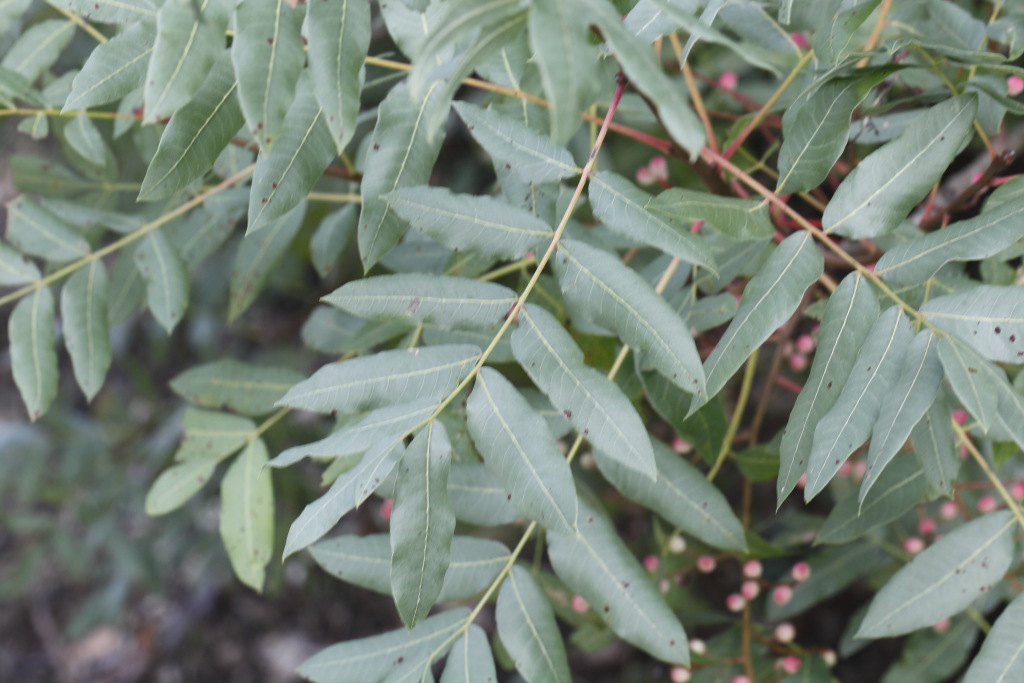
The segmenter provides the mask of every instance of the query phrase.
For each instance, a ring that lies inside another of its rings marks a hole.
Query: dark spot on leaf
[[[572,416],[572,411],[568,409],[567,409],[563,411],[563,415],[566,419],[570,419]]]
[[[510,170],[511,169],[511,165],[508,163],[506,163],[505,166],[506,170]]]
[[[376,151],[380,149],[380,145],[376,143],[374,143],[373,146],[374,151]]]
[[[278,183],[277,182],[273,182],[272,184],[272,188],[276,189],[278,187]]]
[[[512,495],[510,492],[507,496],[507,500],[510,501],[512,497]]]
[[[831,381],[830,380],[827,384],[827,388],[832,388],[833,382]]]
[[[604,605],[603,610],[603,612],[607,614],[608,613],[610,612],[610,606],[608,605]]]
[[[592,523],[594,518],[592,517],[594,516],[588,516],[587,519],[587,523]]]
[[[628,589],[630,585],[630,583],[628,582],[623,582],[622,585],[624,589]]]
[[[267,43],[273,46],[274,40],[272,37],[268,37],[267,39]]]
[[[1016,336],[1012,334],[1009,336],[1009,340],[1012,344],[1013,343],[1016,341]]]
[[[975,374],[979,371],[975,368],[969,367],[967,369],[969,373],[974,374]]]
[[[1001,333],[1001,327],[997,326],[994,329],[995,334],[997,334],[997,335]]]

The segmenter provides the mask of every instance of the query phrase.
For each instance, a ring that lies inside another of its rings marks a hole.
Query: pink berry
[[[393,508],[394,501],[393,498],[387,498],[382,501],[380,508],[380,515],[384,521],[389,521],[391,517]]]
[[[651,159],[648,165],[648,168],[651,173],[653,178],[658,181],[668,181],[668,176],[667,161],[665,157],[661,156],[656,156]]]
[[[934,534],[936,529],[936,522],[930,518],[922,518],[918,523],[918,530],[920,534],[925,536]]]
[[[738,675],[731,679],[730,683],[752,683],[751,679],[745,675]]]
[[[692,449],[692,445],[687,441],[681,437],[676,436],[672,443],[672,449],[679,454],[688,454]]]
[[[800,353],[807,354],[811,353],[815,349],[816,343],[814,337],[808,334],[802,334],[796,340],[796,348]]]
[[[790,37],[795,45],[799,48],[803,49],[808,47],[809,43],[808,39],[805,34],[801,33],[792,33]]]
[[[950,625],[950,621],[947,617],[947,619],[943,619],[933,625],[934,631],[941,634],[945,632],[949,629]]]
[[[978,508],[980,512],[985,513],[993,512],[998,506],[998,502],[994,496],[987,495],[978,500]]]
[[[713,557],[704,555],[699,557],[696,564],[698,571],[706,574],[714,571],[716,567],[716,562]]]
[[[956,518],[959,514],[959,508],[955,502],[951,501],[946,501],[941,504],[939,512],[939,516],[944,520],[950,520]]]
[[[739,612],[743,610],[746,605],[746,599],[741,595],[737,593],[729,595],[726,599],[726,606],[729,611],[734,612]]]
[[[966,410],[961,409],[957,409],[952,411],[952,418],[957,424],[962,425],[966,423],[969,416]]]
[[[718,78],[718,86],[725,90],[735,90],[738,84],[738,77],[736,73],[731,71],[726,71]]]
[[[749,580],[743,582],[741,586],[741,593],[746,600],[752,600],[757,597],[760,591],[760,587],[756,580]]]
[[[785,605],[791,600],[793,591],[791,587],[787,585],[780,585],[773,590],[772,597],[773,601],[780,606]]]
[[[1007,93],[1011,96],[1016,96],[1024,92],[1024,79],[1016,75],[1012,75],[1007,78]]]
[[[806,484],[807,475],[805,472],[800,478],[797,483],[797,488],[802,489],[804,489]]]
[[[670,680],[674,683],[688,683],[691,679],[691,674],[689,669],[681,666],[674,666],[670,671]]]
[[[758,560],[752,559],[744,563],[742,568],[743,574],[746,578],[756,579],[761,577],[763,572],[763,566]]]
[[[784,622],[777,625],[774,631],[775,640],[782,643],[789,643],[794,640],[796,633],[795,628],[791,622]]]
[[[1024,499],[1024,482],[1015,482],[1010,488],[1010,494],[1014,499],[1019,501]]]
[[[795,372],[802,372],[808,365],[808,361],[807,356],[800,353],[793,353],[788,358],[789,368]]]
[[[902,542],[903,549],[910,554],[915,555],[923,551],[926,545],[923,539],[916,537],[909,537]]]
[[[858,481],[863,480],[867,470],[867,462],[863,460],[858,460],[853,463],[851,477]]]
[[[574,612],[581,614],[586,612],[589,608],[587,601],[581,595],[574,595],[571,600],[571,606]]]
[[[658,557],[653,555],[647,555],[643,560],[643,564],[646,570],[652,573],[657,571],[660,563]]]
[[[781,669],[788,674],[795,674],[800,670],[802,662],[801,662],[800,658],[793,655],[785,656],[781,661]]]
[[[635,175],[637,183],[641,185],[649,185],[654,183],[654,176],[647,167],[642,167],[637,170]]]
[[[853,468],[853,464],[850,460],[845,460],[840,466],[837,472],[837,476],[844,477],[848,477],[852,474]]]
[[[805,562],[798,562],[792,567],[791,572],[793,579],[799,583],[805,581],[809,578],[811,571],[809,565]]]
[[[659,582],[658,586],[659,590],[662,594],[667,594],[671,586],[671,583],[668,578],[662,578]]]

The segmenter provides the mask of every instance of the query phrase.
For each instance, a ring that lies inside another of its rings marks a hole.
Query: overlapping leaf
[[[978,422],[981,428],[986,431],[995,423],[1000,402],[1000,395],[1005,391],[1011,391],[1003,370],[980,356],[972,347],[956,337],[942,336],[939,340],[939,357],[946,375],[955,395]]]
[[[952,531],[921,553],[889,580],[874,598],[858,632],[858,637],[876,638],[894,636],[932,625],[965,609],[983,592],[1000,580],[1012,561],[1014,552],[1013,532],[1016,522],[1009,511],[999,511],[977,518]]]
[[[484,368],[478,375],[467,405],[468,423],[473,440],[488,466],[503,484],[512,507],[549,529],[571,534],[576,527],[577,509],[576,491],[571,472],[565,459],[559,452],[543,418],[535,412],[510,382],[495,370]]]
[[[652,197],[621,176],[603,170],[591,177],[589,184],[589,199],[594,212],[611,231],[657,248],[688,263],[705,267],[713,271],[716,267],[715,259],[710,250],[699,237],[690,233],[680,218],[654,214],[649,208]]]
[[[766,202],[749,199],[726,197],[680,188],[673,188],[657,195],[648,205],[649,210],[670,220],[682,217],[687,221],[703,220],[713,229],[735,240],[747,241],[771,237],[774,233]]]
[[[541,683],[569,683],[571,679],[565,647],[555,619],[551,604],[527,570],[515,565],[503,583],[498,596],[495,616],[501,641],[513,659],[517,670],[527,681]]]
[[[155,32],[153,23],[141,22],[130,27],[94,49],[72,82],[71,92],[63,107],[63,112],[93,107],[120,99],[138,87],[144,79],[149,57],[154,50]]]
[[[73,275],[62,288],[60,307],[64,340],[70,356],[75,377],[86,398],[91,401],[101,387],[111,362],[111,351],[108,321],[108,276],[104,265],[99,261],[93,261]]]
[[[938,328],[968,342],[976,351],[989,360],[1008,363],[1021,363],[1024,359],[1024,291],[1020,287],[980,285],[967,291],[933,298],[920,308],[927,320]]]
[[[914,453],[933,492],[948,496],[952,495],[961,461],[957,452],[951,420],[951,411],[945,398],[940,394],[911,432],[911,439],[914,449]]]
[[[399,320],[415,324],[426,323],[444,328],[489,328],[501,323],[516,301],[515,292],[501,285],[465,278],[416,274],[397,274],[372,277],[353,281],[320,299],[354,315],[371,320]]]
[[[547,224],[532,214],[494,198],[485,196],[456,195],[443,188],[422,186],[398,189],[388,197],[389,204],[398,215],[412,223],[413,227],[450,248],[461,250],[471,250],[501,258],[517,259],[551,236],[551,229]]]
[[[485,632],[475,624],[470,626],[464,635],[454,644],[449,655],[440,683],[492,683],[498,680],[492,652]]]
[[[297,384],[279,401],[279,405],[321,412],[354,412],[407,402],[412,397],[439,400],[448,394],[472,369],[480,354],[478,347],[465,345],[449,345],[406,350],[394,350],[326,365],[306,380]]]
[[[746,286],[738,311],[720,341],[704,364],[707,380],[707,394],[702,402],[696,396],[691,403],[691,413],[710,397],[715,395],[752,352],[796,310],[806,289],[822,274],[824,261],[809,233],[796,233],[786,238],[771,255],[760,270]]]
[[[40,278],[40,273],[37,266],[25,256],[6,245],[0,242],[0,285],[5,286],[18,285],[32,282]]]
[[[645,361],[683,390],[694,395],[694,400],[703,402],[704,376],[696,346],[684,322],[641,276],[607,253],[581,242],[563,239],[553,262],[563,294],[568,302],[597,324],[613,329],[622,340],[644,356]]]
[[[228,318],[231,322],[244,312],[255,300],[262,290],[274,267],[283,255],[302,226],[307,204],[303,202],[284,215],[274,220],[257,234],[245,238],[239,245],[231,271]]]
[[[430,172],[440,150],[441,136],[433,135],[427,124],[431,108],[438,105],[436,94],[441,85],[436,80],[426,91],[422,98],[412,99],[406,87],[400,85],[392,89],[378,109],[378,118],[372,137],[361,188],[362,203],[357,232],[360,255],[365,268],[370,268],[400,240],[408,225],[391,207],[385,196],[400,188],[424,185],[429,180]]]
[[[25,253],[43,258],[49,261],[61,262],[79,258],[90,252],[89,245],[73,226],[37,201],[23,195],[7,203],[7,221],[6,236],[10,243]]]
[[[391,587],[399,613],[404,623],[411,627],[425,617],[439,596],[451,558],[451,546],[456,522],[448,496],[447,483],[452,454],[451,444],[444,427],[439,421],[432,421],[414,439],[406,450],[398,470],[391,524]]]
[[[218,155],[244,123],[236,92],[237,86],[228,53],[224,52],[215,63],[205,81],[190,103],[175,113],[161,136],[159,145],[146,173],[139,195],[140,200],[154,200],[169,197],[205,174],[211,167]]]
[[[13,378],[27,410],[30,420],[34,421],[45,413],[56,396],[58,385],[58,369],[55,345],[54,298],[49,288],[44,286],[37,289],[29,296],[22,298],[12,311],[8,323],[8,336],[10,344],[10,361]]]
[[[517,508],[512,505],[505,488],[492,471],[484,463],[468,462],[453,462],[449,477],[449,491],[457,520],[484,526],[495,526],[510,523],[521,516]]]
[[[62,4],[83,17],[96,22],[105,23],[132,24],[139,22],[152,22],[156,20],[157,8],[148,0],[61,0]]]
[[[1010,603],[995,622],[987,635],[981,648],[963,678],[964,683],[1024,683],[1024,594],[1021,594]]]
[[[848,5],[837,0],[825,3],[828,21],[811,35],[811,46],[818,57],[828,64],[838,64],[855,47],[854,40],[857,30],[872,13],[881,0],[870,0]]]
[[[301,374],[288,368],[246,363],[233,359],[222,359],[187,370],[171,380],[170,386],[177,394],[200,405],[212,408],[225,408],[247,415],[260,415],[273,411],[275,402],[289,389],[303,378]]]
[[[900,307],[891,307],[872,325],[853,364],[852,370],[835,403],[821,419],[815,429],[808,464],[804,499],[809,500],[819,493],[835,475],[841,465],[870,435],[883,403],[894,385],[905,354],[913,336],[912,328]]]
[[[629,400],[616,385],[601,374],[583,363],[583,353],[562,326],[545,309],[528,305],[519,313],[520,325],[511,337],[514,356],[533,381],[565,416],[593,445],[628,468],[635,470],[652,479],[656,477],[655,463],[646,429]]]
[[[354,131],[360,107],[360,97],[364,78],[363,65],[371,35],[371,15],[369,3],[358,0],[344,0],[340,2],[309,3],[305,27],[308,38],[308,59],[313,85],[313,92],[323,112],[324,120],[333,138],[336,149],[339,153],[344,150]]]
[[[169,334],[182,319],[188,303],[189,283],[187,272],[180,257],[159,229],[148,234],[141,242],[134,254],[134,259],[140,273],[146,282],[146,296],[149,309],[160,324]]]
[[[54,65],[62,52],[72,39],[76,29],[73,21],[66,19],[48,19],[32,25],[18,35],[13,45],[8,45],[6,53],[0,65],[23,76],[30,82],[35,80]]]
[[[583,597],[616,634],[659,659],[668,663],[685,665],[689,664],[689,645],[683,627],[639,563],[630,553],[610,523],[597,511],[581,500],[579,531],[576,535],[550,534],[549,557],[556,572],[571,590]]]
[[[902,135],[865,158],[842,183],[830,201],[822,217],[822,227],[828,232],[856,239],[877,237],[893,230],[941,177],[969,135],[977,108],[977,98],[972,95],[962,95],[932,107],[915,119]]]
[[[238,579],[258,592],[262,591],[266,566],[270,562],[274,541],[274,499],[270,471],[264,468],[269,456],[263,439],[255,439],[235,459],[227,471],[221,484],[221,504],[219,530],[234,571]]]
[[[249,419],[225,413],[198,409],[190,407],[185,410],[182,422],[184,437],[174,457],[175,461],[182,461],[194,459],[220,460],[236,452],[250,437],[256,429],[256,425]]]
[[[232,41],[231,54],[238,83],[238,97],[249,131],[262,147],[271,146],[283,130],[286,114],[292,102],[297,81],[306,58],[300,31],[306,4],[292,4],[283,0],[252,1],[246,0],[235,7],[235,34]]]

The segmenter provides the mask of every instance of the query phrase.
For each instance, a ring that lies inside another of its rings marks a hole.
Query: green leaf
[[[908,455],[896,459],[877,479],[869,493],[865,493],[862,487],[860,497],[849,495],[835,506],[817,534],[815,543],[843,544],[858,538],[870,530],[899,518],[918,504],[928,494],[930,486],[917,460]]]
[[[804,499],[809,501],[821,491],[835,475],[843,462],[868,439],[882,407],[897,381],[897,373],[913,337],[913,330],[902,309],[895,306],[888,310],[873,324],[858,353],[848,380],[844,383],[837,401],[822,418],[815,429],[808,464]]]
[[[914,634],[906,641],[901,658],[886,671],[881,683],[932,683],[947,680],[950,672],[960,670],[969,657],[978,634],[978,627],[969,617],[963,616],[955,620],[945,630],[925,629]]]
[[[579,533],[572,536],[550,533],[548,554],[554,570],[570,589],[583,597],[616,634],[660,660],[672,664],[689,665],[688,640],[681,624],[645,571],[626,547],[610,523],[597,511],[581,500]]]
[[[844,279],[828,300],[817,337],[817,347],[808,378],[798,396],[782,438],[780,449],[780,473],[777,483],[777,505],[781,506],[806,471],[816,426],[838,399],[842,388],[853,369],[854,360],[879,312],[879,306],[867,281],[859,273],[852,273]]]
[[[529,36],[532,55],[540,73],[544,91],[550,104],[551,138],[559,145],[566,144],[581,124],[579,113],[586,110],[594,101],[597,90],[597,48],[589,43],[588,14],[583,5],[576,0],[549,0],[545,2],[531,4],[529,14]]]
[[[553,262],[566,301],[599,325],[613,329],[622,340],[644,356],[644,361],[685,391],[694,395],[694,400],[700,400],[704,391],[704,375],[694,341],[683,321],[641,276],[614,257],[582,242],[562,240]]]
[[[837,0],[828,5],[828,18],[811,36],[811,46],[819,58],[828,65],[838,65],[851,51],[851,47],[858,29],[876,8],[881,0],[867,0],[852,4],[841,3]]]
[[[226,409],[246,415],[262,415],[273,411],[276,402],[295,384],[304,378],[301,374],[288,368],[257,364],[244,363],[234,359],[223,359],[195,367],[176,376],[170,383],[171,388],[181,397],[203,406],[218,409]]]
[[[10,361],[13,378],[28,412],[31,421],[35,421],[45,413],[56,396],[58,387],[58,369],[55,345],[54,298],[48,287],[43,286],[35,290],[32,294],[21,299],[12,311],[8,323],[8,336],[10,343]]]
[[[964,676],[963,683],[1024,683],[1024,594],[1020,594],[1006,608],[995,622],[986,637],[981,649]]]
[[[981,285],[963,292],[932,298],[919,309],[927,320],[939,329],[959,337],[971,345],[976,351],[989,360],[1008,363],[1020,363],[1024,357],[1024,316],[1019,311],[1024,310],[1024,290],[1015,286],[993,286]]]
[[[313,91],[323,111],[323,116],[339,153],[346,147],[355,129],[364,77],[363,64],[369,45],[371,33],[371,17],[370,4],[362,0],[344,0],[340,2],[308,3],[305,32],[308,38],[308,61],[313,83]]]
[[[807,561],[811,571],[808,579],[794,586],[791,600],[782,606],[772,601],[767,602],[766,614],[772,622],[791,618],[837,594],[865,573],[884,565],[887,557],[877,546],[862,542],[827,549],[820,553],[810,557]]]
[[[336,479],[325,494],[305,507],[303,511],[293,522],[288,532],[283,555],[284,559],[320,539],[347,513],[355,508],[377,488],[396,466],[404,450],[402,435],[378,441],[371,447],[357,464]]]
[[[585,436],[593,445],[628,468],[635,470],[653,480],[657,473],[649,438],[643,424],[629,400],[617,385],[600,373],[584,364],[582,352],[565,329],[544,309],[528,304],[519,314],[519,326],[512,336],[512,349],[517,360],[533,381],[548,397],[554,407],[562,412],[577,431]]]
[[[97,167],[102,167],[107,159],[108,151],[98,130],[87,115],[82,114],[72,118],[63,129],[63,134],[69,146],[85,160]]]
[[[423,668],[431,657],[442,657],[455,639],[451,637],[463,627],[470,610],[465,607],[446,611],[426,619],[411,630],[405,627],[378,635],[349,641],[328,647],[301,664],[297,670],[298,675],[315,683],[365,683],[378,682],[389,676],[404,671],[417,671]]]
[[[941,393],[911,432],[911,441],[914,448],[914,453],[933,491],[951,497],[961,462],[955,448],[956,443],[952,427],[950,407]]]
[[[155,32],[153,24],[143,22],[131,26],[105,43],[98,45],[92,52],[72,82],[71,92],[63,107],[63,112],[86,109],[118,100],[127,95],[142,84],[150,55],[154,50]]]
[[[883,71],[868,77],[833,79],[804,93],[783,114],[783,142],[778,159],[779,179],[776,186],[776,193],[781,194],[810,190],[823,182],[846,147],[848,140],[847,134],[853,112],[870,91],[889,72]]]
[[[233,454],[250,438],[257,428],[252,420],[229,414],[186,407],[182,421],[184,437],[174,457],[175,461],[183,461],[193,459],[202,459],[219,461]]]
[[[718,345],[704,363],[707,380],[707,391],[702,401],[696,395],[691,403],[691,414],[710,397],[715,395],[755,349],[759,347],[797,308],[805,291],[821,274],[825,263],[809,233],[795,233],[785,239],[772,253],[764,265],[746,286],[737,312]]]
[[[514,566],[500,588],[495,615],[498,633],[503,644],[515,661],[515,666],[524,679],[533,683],[569,683],[571,679],[565,647],[555,619],[551,604],[528,571],[519,566]]]
[[[1009,511],[999,511],[977,518],[950,532],[917,556],[890,579],[874,598],[857,634],[860,638],[878,638],[899,635],[932,625],[965,609],[982,593],[1001,580],[1013,560],[1014,552],[1013,534],[1016,523]]]
[[[939,340],[939,357],[949,383],[954,393],[966,409],[979,423],[982,430],[988,431],[995,422],[1000,400],[1000,385],[1008,387],[1006,376],[1002,369],[983,359],[965,342],[958,338],[942,335]]]
[[[657,248],[688,263],[705,267],[715,272],[716,263],[712,252],[699,237],[690,233],[677,216],[655,215],[649,208],[653,198],[623,177],[607,171],[602,171],[593,176],[589,183],[589,198],[593,211],[612,232]]]
[[[587,0],[586,12],[598,26],[604,39],[619,63],[631,86],[644,95],[656,110],[658,118],[674,141],[695,155],[707,141],[703,126],[683,95],[685,91],[665,75],[663,68],[650,48],[634,38],[625,27],[619,13],[608,3],[598,0]]]
[[[380,593],[390,594],[392,589],[390,575],[392,564],[391,542],[388,534],[373,534],[366,536],[339,536],[323,539],[310,547],[311,556],[326,572],[348,583]],[[509,560],[509,550],[501,543],[488,539],[457,535],[452,539],[449,565],[443,579],[443,585],[437,598],[438,602],[461,600],[481,593],[487,589]]]
[[[236,458],[228,469],[221,484],[221,504],[219,530],[233,569],[238,579],[258,592],[262,592],[265,576],[265,570],[270,561],[274,543],[274,499],[271,475],[264,467],[268,460],[267,449],[262,439],[256,439]]]
[[[0,242],[0,286],[20,285],[38,280],[41,275],[35,263],[20,253]]]
[[[399,320],[411,325],[426,323],[447,329],[456,328],[485,329],[501,323],[516,301],[516,293],[504,286],[489,282],[483,282],[467,278],[418,274],[396,274],[376,276],[352,281],[320,299],[349,313],[369,320]]]
[[[691,534],[707,544],[726,550],[746,552],[747,548],[743,527],[724,495],[698,470],[662,443],[655,441],[653,446],[657,469],[657,480],[653,483],[646,477],[621,465],[599,450],[594,452],[596,462],[603,475],[627,497],[647,507],[687,533]]]
[[[150,310],[161,325],[170,334],[183,316],[188,303],[189,283],[188,276],[180,257],[159,229],[150,233],[143,239],[133,257],[140,273],[146,282],[147,302]]]
[[[99,261],[94,261],[75,273],[62,288],[60,306],[64,339],[72,364],[75,377],[87,400],[91,401],[102,386],[111,361],[111,349],[108,322],[108,278],[105,266]]]
[[[121,250],[110,272],[109,300],[108,305],[108,323],[112,326],[123,321],[136,312],[142,306],[146,289],[141,275],[135,263],[134,255],[137,250],[137,244],[131,244]]]
[[[273,221],[258,234],[249,236],[242,240],[237,251],[231,273],[228,318],[229,322],[233,321],[251,306],[263,288],[272,271],[291,243],[301,227],[305,216],[307,206],[304,201],[289,212]]]
[[[543,418],[534,411],[513,385],[495,370],[483,368],[477,376],[475,387],[468,400],[467,410],[470,433],[487,466],[496,474],[506,490],[511,504],[524,515],[539,522],[545,528],[571,534],[576,527],[577,511],[576,491],[571,471],[563,455],[559,452]]]
[[[827,206],[822,218],[822,226],[825,231],[854,239],[868,239],[888,233],[907,217],[909,212],[941,178],[971,132],[978,99],[973,95],[961,95],[934,106],[916,118],[898,138],[888,143],[864,159],[841,184]]]
[[[412,99],[407,88],[402,85],[396,86],[379,106],[377,122],[371,140],[360,190],[362,201],[357,234],[361,258],[365,269],[372,267],[397,243],[407,229],[408,223],[393,211],[385,196],[402,187],[425,185],[429,179],[432,167],[439,153],[442,140],[427,125],[431,108],[438,105],[436,96],[441,82],[435,81],[421,99]]]
[[[305,54],[300,33],[306,4],[293,5],[285,0],[253,1],[241,2],[235,9],[235,32],[230,50],[238,85],[238,97],[249,131],[262,148],[271,146],[285,128],[285,121],[305,59]]]
[[[325,413],[334,411],[348,413],[406,402],[411,398],[443,398],[467,376],[480,356],[480,351],[476,346],[462,345],[450,345],[401,350],[384,351],[373,355],[325,365],[308,379],[295,385],[277,404]]]
[[[26,134],[34,140],[42,140],[49,136],[49,121],[48,117],[40,113],[38,113],[32,116],[22,119],[18,124],[17,130],[22,133]]]
[[[353,424],[347,425],[318,441],[289,448],[270,461],[269,467],[284,467],[289,466],[308,456],[337,458],[364,452],[378,441],[402,436],[410,432],[416,427],[426,421],[437,408],[437,402],[429,397],[408,403],[381,408],[373,411],[364,418]]]
[[[190,212],[183,220],[174,222],[162,228],[190,273],[195,273],[203,262],[215,252],[228,238],[240,219],[239,213],[245,206],[237,204],[230,207],[215,207],[206,202],[201,210]],[[248,188],[238,188],[247,196]]]
[[[62,0],[62,4],[81,16],[85,19],[101,23],[133,24],[137,22],[151,22],[155,21],[157,13],[156,7],[148,0]]]
[[[5,45],[6,53],[0,65],[25,77],[31,83],[52,67],[75,34],[75,23],[67,19],[50,19],[32,25],[19,34],[14,43]]]
[[[331,135],[325,121],[325,117],[316,100],[309,79],[302,76],[297,84],[295,98],[288,112],[288,124],[272,148],[260,152],[253,175],[249,205],[247,235],[267,226],[270,221],[285,214],[302,202],[335,156]]]
[[[893,286],[904,286],[922,283],[928,280],[945,264],[951,261],[965,261],[983,259],[997,254],[1016,242],[1020,236],[1019,227],[1024,208],[1024,198],[1014,198],[973,218],[956,222],[946,227],[897,244],[890,248],[876,264],[875,273]]]
[[[145,513],[150,516],[158,516],[166,514],[178,508],[187,501],[209,481],[218,463],[216,459],[191,458],[173,465],[161,473],[150,487],[145,500]]]
[[[432,420],[413,440],[407,449],[397,470],[397,479],[391,523],[391,587],[400,616],[406,625],[412,627],[426,616],[438,598],[452,555],[451,548],[456,522],[448,496],[447,483],[452,454],[452,448],[443,424]]]
[[[532,214],[498,199],[486,196],[474,196],[452,193],[445,188],[422,186],[398,189],[388,197],[389,204],[398,215],[412,223],[413,227],[450,248],[462,251],[469,250],[505,259],[520,259],[535,247],[551,238],[552,232],[547,224]]]
[[[938,357],[938,344],[931,332],[925,329],[913,339],[905,353],[899,378],[891,387],[888,396],[884,397],[877,422],[872,429],[871,443],[867,458],[867,469],[860,492],[860,499],[864,501],[866,495],[892,458],[900,451],[910,435],[913,428],[921,419],[934,401],[943,377],[942,365]]]
[[[774,228],[768,213],[768,204],[764,201],[717,196],[712,194],[679,188],[675,188],[659,193],[648,205],[648,209],[670,221],[683,215],[687,221],[704,220],[712,229],[738,241],[746,241],[769,238],[774,235]]]
[[[238,103],[235,81],[229,56],[225,51],[215,63],[204,83],[190,103],[178,110],[171,118],[162,135],[155,155],[150,163],[139,194],[139,201],[163,199],[171,196],[208,172],[217,156],[239,130],[244,121]]]
[[[170,116],[190,101],[199,89],[224,46],[224,35],[231,6],[228,0],[165,0],[157,15],[157,34],[145,79],[144,96],[145,123],[154,123]]]
[[[89,253],[89,245],[74,227],[55,213],[29,197],[22,195],[7,203],[7,238],[13,246],[28,254],[40,257],[53,262],[63,262],[82,257]]]
[[[349,243],[356,226],[358,208],[353,204],[348,204],[341,209],[330,214],[321,221],[310,241],[310,258],[319,275],[325,278],[339,260]]]
[[[473,624],[459,640],[454,644],[448,657],[440,683],[493,683],[498,680],[494,662],[494,658],[485,632],[478,626]]]
[[[453,106],[473,137],[492,158],[495,166],[503,165],[507,171],[524,182],[539,184],[553,182],[578,174],[579,170],[568,151],[538,134],[519,121],[502,115],[491,109],[485,109],[463,102],[455,102]]]
[[[449,492],[456,518],[460,521],[483,526],[496,526],[509,523],[519,518],[520,514],[512,504],[505,488],[490,469],[482,463],[470,462],[453,462],[449,476]]]

